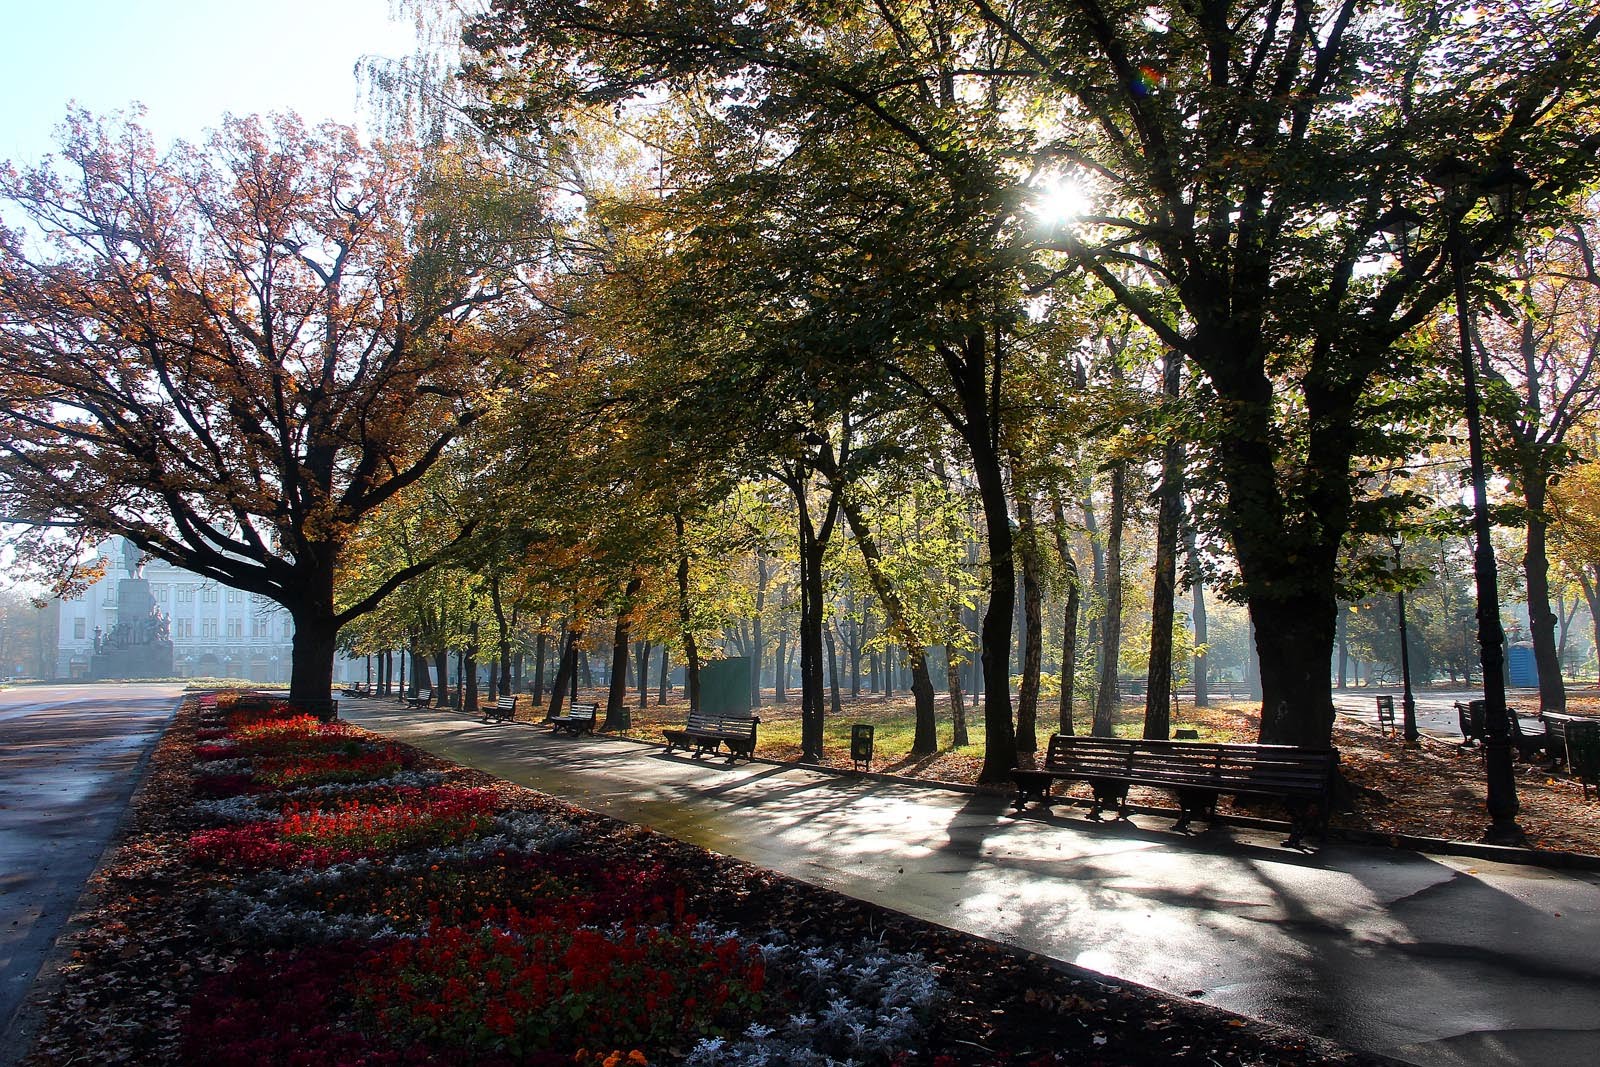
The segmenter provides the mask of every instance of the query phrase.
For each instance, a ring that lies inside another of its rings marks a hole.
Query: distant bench
[[[1106,808],[1115,807],[1119,819],[1125,818],[1128,788],[1133,785],[1163,788],[1176,794],[1182,812],[1173,829],[1185,832],[1195,817],[1213,820],[1219,795],[1267,797],[1283,801],[1291,818],[1291,834],[1284,844],[1297,847],[1308,830],[1324,832],[1337,753],[1333,749],[1315,750],[1286,746],[1053,735],[1041,769],[1012,771],[1018,790],[1014,805],[1019,812],[1030,798],[1048,805],[1050,785],[1057,779],[1089,782],[1095,798],[1089,817],[1098,821]]]
[[[493,706],[484,706],[484,721],[514,721],[517,704],[517,698],[515,694],[498,697]]]
[[[418,708],[429,706],[432,702],[433,692],[432,687],[425,687],[418,690],[414,696],[402,696],[404,706]]]
[[[1465,748],[1476,742],[1484,742],[1487,737],[1486,704],[1485,700],[1475,700],[1467,702],[1454,702],[1458,715],[1458,723],[1463,739],[1461,747]],[[1514,708],[1506,706],[1506,714],[1510,741],[1519,757],[1525,761],[1531,759],[1540,749],[1548,749],[1551,742],[1548,724],[1543,734],[1528,734],[1523,730],[1519,716]]]
[[[558,716],[547,716],[545,722],[552,726],[552,733],[565,731],[576,737],[584,733],[592,732],[596,721],[597,705],[593,703],[571,703],[566,714]]]
[[[740,755],[753,760],[759,717],[720,716],[691,712],[683,726],[662,730],[667,742],[666,751],[671,752],[676,746],[687,750],[693,746],[696,756],[709,752],[716,752],[723,745],[727,745],[730,763]]]
[[[1546,748],[1552,759],[1558,762],[1567,762],[1570,768],[1569,735],[1573,730],[1584,730],[1589,728],[1589,724],[1600,724],[1600,718],[1560,712],[1541,712],[1540,717],[1543,723]]]

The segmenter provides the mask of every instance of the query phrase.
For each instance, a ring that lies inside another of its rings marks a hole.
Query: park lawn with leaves
[[[1057,1064],[1361,1064],[1373,1061],[1303,1037],[1011,950],[784,878],[419,753],[396,778],[209,799],[195,791],[196,731],[217,729],[190,703],[161,742],[134,802],[125,838],[92,882],[92,899],[56,987],[29,1067],[86,1062],[140,1064],[571,1064],[577,1067],[852,1063],[885,1067],[1052,1067]],[[360,854],[326,863],[311,855],[254,864],[202,846],[230,828],[297,841],[301,819],[313,844],[344,843],[342,823],[351,812],[428,811],[431,804],[467,814],[442,833],[372,849],[377,838],[357,833]],[[360,747],[384,743],[351,729]]]

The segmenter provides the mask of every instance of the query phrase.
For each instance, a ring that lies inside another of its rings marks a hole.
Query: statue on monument
[[[166,677],[172,675],[173,649],[168,622],[157,606],[149,582],[143,575],[143,552],[124,537],[121,544],[121,561],[129,576],[117,582],[116,607],[117,621],[104,631],[97,629],[95,651],[90,663],[90,676],[97,679]]]

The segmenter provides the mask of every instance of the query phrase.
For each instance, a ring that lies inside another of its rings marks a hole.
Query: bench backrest
[[[697,712],[689,712],[686,722],[686,728],[727,733],[748,733],[753,738],[759,719],[751,717],[713,715]]]
[[[1593,718],[1573,717],[1579,721],[1568,721],[1566,739],[1569,767],[1573,775],[1586,782],[1600,781],[1600,723]]]
[[[1325,790],[1338,756],[1333,750],[1314,750],[1285,746],[1054,735],[1050,740],[1044,770],[1086,777],[1132,778],[1175,787],[1225,788],[1234,787],[1319,795]]]
[[[1057,734],[1050,738],[1044,769],[1064,773],[1080,773],[1084,775],[1126,773],[1130,766],[1133,744],[1131,739],[1075,736]]]
[[[514,711],[516,707],[517,699],[515,694],[507,696],[502,696],[497,698],[496,705],[497,710],[503,710]]]
[[[597,705],[593,703],[571,703],[566,713],[566,717],[574,719],[592,719],[596,717]]]

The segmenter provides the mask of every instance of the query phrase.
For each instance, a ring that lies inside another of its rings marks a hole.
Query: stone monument
[[[141,551],[129,541],[123,540],[123,560],[130,577],[119,579],[117,593],[117,622],[107,634],[96,628],[94,652],[91,657],[90,674],[93,679],[167,678],[173,676],[173,645],[170,639],[168,621],[158,610],[148,582],[143,576]]]

